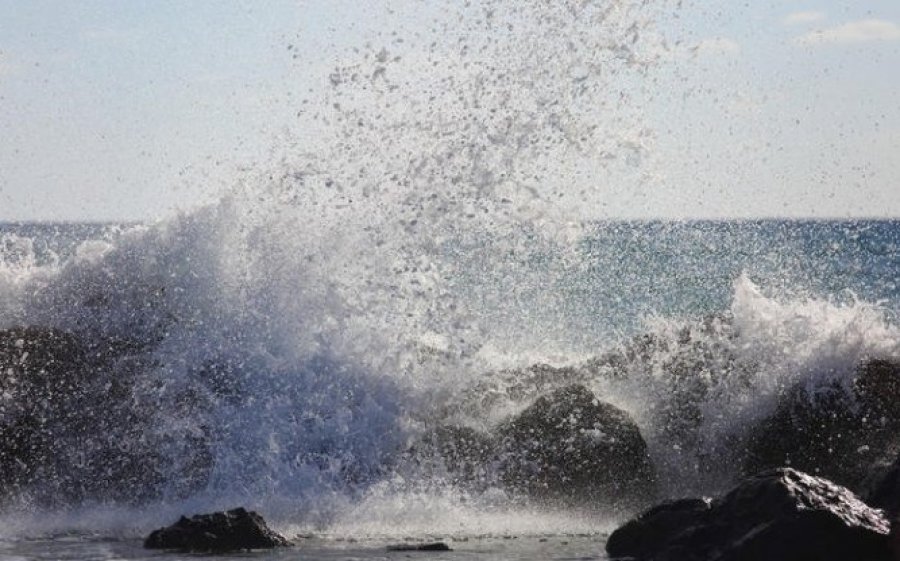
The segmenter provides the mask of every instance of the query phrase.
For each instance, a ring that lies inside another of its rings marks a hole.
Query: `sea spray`
[[[79,337],[93,358],[77,407],[92,430],[80,435],[59,418],[53,425],[56,446],[46,446],[60,479],[37,482],[8,504],[13,516],[50,509],[64,527],[68,507],[104,524],[130,502],[140,502],[150,528],[171,514],[246,504],[300,530],[390,533],[384,520],[406,513],[408,528],[455,531],[585,531],[586,523],[570,513],[550,513],[497,485],[462,490],[404,460],[420,435],[446,421],[491,431],[549,389],[577,381],[634,416],[646,438],[666,494],[711,493],[735,477],[743,431],[773,408],[780,389],[795,383],[815,383],[823,377],[849,379],[865,357],[897,358],[896,223],[632,223],[595,221],[610,189],[652,180],[652,127],[642,116],[640,98],[652,88],[654,63],[666,44],[653,27],[665,4],[638,2],[479,2],[461,6],[431,6],[435,20],[427,32],[383,36],[340,60],[300,113],[301,136],[288,134],[274,161],[246,173],[217,203],[154,225],[129,226],[83,237],[74,249],[44,260],[37,249],[46,232],[7,236],[0,273],[0,325],[51,328]],[[149,477],[117,481],[102,469],[110,458],[139,459]],[[523,369],[540,361],[571,369]]]

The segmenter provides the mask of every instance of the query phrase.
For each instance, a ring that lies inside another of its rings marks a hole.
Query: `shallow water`
[[[140,539],[105,538],[100,536],[73,535],[0,541],[0,556],[5,560],[69,560],[92,561],[167,559],[173,561],[184,561],[207,557],[225,561],[253,559],[260,560],[351,561],[444,560],[523,561],[541,560],[558,561],[586,561],[607,559],[603,552],[604,534],[592,535],[503,536],[491,537],[460,537],[443,540],[453,549],[448,552],[387,552],[387,546],[402,543],[415,543],[408,540],[393,541],[381,539],[343,540],[331,538],[298,538],[293,547],[269,551],[257,551],[212,556],[143,550]]]

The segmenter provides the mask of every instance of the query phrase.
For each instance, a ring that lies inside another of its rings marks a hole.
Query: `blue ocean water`
[[[851,303],[855,299],[878,304],[895,321],[900,310],[900,220],[768,220],[702,221],[639,221],[603,222],[585,224],[582,235],[565,248],[541,239],[538,232],[521,230],[507,236],[516,240],[473,239],[451,242],[442,250],[464,266],[450,282],[495,288],[495,293],[503,295],[548,292],[558,296],[560,320],[572,322],[570,329],[598,336],[596,327],[610,320],[619,331],[634,331],[648,315],[687,317],[724,311],[731,303],[734,279],[744,274],[769,294],[792,298],[825,298],[835,302]],[[74,256],[82,242],[112,242],[135,224],[121,223],[0,223],[1,251],[7,265],[28,258],[35,265],[61,264]],[[485,254],[482,249],[509,240],[506,252]],[[551,286],[525,282],[530,274],[545,275]],[[505,267],[518,268],[522,276],[505,275]],[[495,267],[501,274],[486,278]],[[516,311],[524,317],[527,305]],[[522,296],[523,303],[531,305],[527,296]],[[481,296],[490,300],[486,289]]]

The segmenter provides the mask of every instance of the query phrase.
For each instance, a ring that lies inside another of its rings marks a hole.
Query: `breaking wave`
[[[70,512],[92,512],[92,522],[116,526],[120,510],[142,503],[139,525],[153,525],[175,512],[248,504],[292,529],[370,534],[391,533],[383,521],[392,518],[417,531],[476,533],[586,531],[590,523],[570,512],[548,512],[487,481],[476,489],[457,487],[435,469],[418,469],[408,454],[420,436],[446,422],[490,431],[551,389],[577,381],[633,416],[647,441],[665,495],[714,492],[734,478],[745,432],[771,411],[785,387],[852,379],[860,362],[874,357],[898,360],[897,223],[718,223],[598,222],[590,209],[602,204],[605,182],[648,182],[652,173],[652,130],[640,114],[649,73],[667,47],[654,25],[666,5],[634,1],[503,2],[479,0],[463,10],[437,10],[434,34],[383,37],[338,63],[299,114],[306,139],[290,136],[274,162],[246,175],[215,204],[156,224],[111,226],[84,233],[43,225],[7,227],[0,242],[0,328],[5,329],[3,394],[3,499],[20,526],[28,513],[51,511],[60,525],[71,524]],[[50,366],[29,378],[15,374],[40,361]]]

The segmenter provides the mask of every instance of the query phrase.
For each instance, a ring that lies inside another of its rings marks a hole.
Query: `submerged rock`
[[[405,544],[391,545],[386,548],[389,551],[453,551],[445,542],[433,542],[435,543],[419,544]]]
[[[573,385],[555,391],[538,399],[500,430],[500,470],[504,483],[516,490],[541,500],[579,506],[601,506],[607,509],[628,509],[648,504],[655,495],[655,480],[646,445],[637,426],[625,411],[597,399],[585,386]]]
[[[857,492],[863,492],[873,468],[879,464],[888,465],[900,453],[900,364],[874,359],[862,365],[850,388],[834,383],[810,393],[805,387],[796,387],[787,393],[772,416],[764,420],[751,434],[743,473],[753,473],[785,465],[830,479]]]
[[[290,545],[286,539],[269,528],[261,516],[255,512],[238,508],[224,512],[196,515],[190,518],[182,517],[175,524],[152,532],[145,540],[144,547],[150,549],[169,549],[190,552],[224,552],[255,549],[268,549]]]
[[[647,511],[614,532],[607,541],[607,553],[614,558],[628,557],[641,561],[736,561],[740,560],[807,561],[885,560],[890,558],[889,549],[890,524],[881,511],[867,506],[850,491],[829,481],[788,468],[782,467],[747,479],[726,495],[709,504],[701,500],[687,500],[664,504]]]

